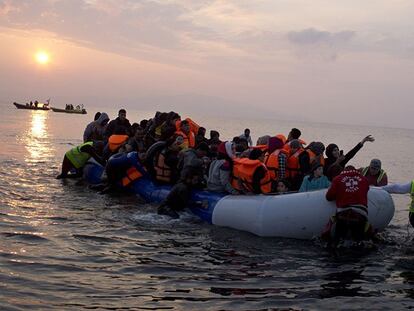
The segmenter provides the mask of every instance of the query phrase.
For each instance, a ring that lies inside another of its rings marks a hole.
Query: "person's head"
[[[311,174],[316,178],[324,176],[323,175],[323,165],[320,163],[314,163],[312,166],[311,170]]]
[[[324,150],[325,152],[325,147],[323,143],[321,142],[311,142],[308,147],[308,149],[309,149],[317,155],[323,155]]]
[[[329,144],[326,148],[325,155],[326,153],[327,158],[331,158],[336,159],[339,157],[340,153],[340,151],[337,145],[335,144]]]
[[[183,133],[188,134],[190,133],[190,126],[188,121],[187,120],[183,120],[182,122],[181,120],[180,128]]]
[[[144,130],[139,126],[135,129],[134,136],[135,138],[139,140],[142,140],[144,138],[145,134]]]
[[[94,117],[94,121],[97,121],[101,115],[101,112],[96,112],[96,113]]]
[[[124,120],[126,119],[126,110],[124,109],[120,109],[118,113],[118,115],[119,119],[123,121]]]
[[[264,160],[264,156],[265,156],[264,152],[259,149],[252,149],[249,155],[249,159],[252,160],[260,160],[262,163]]]
[[[104,126],[109,122],[109,118],[107,114],[104,112],[102,112],[99,117],[96,121],[100,126]]]
[[[204,142],[201,142],[197,147],[196,149],[197,155],[200,158],[207,156],[210,150],[208,145]]]
[[[250,129],[248,128],[247,127],[244,131],[244,135],[247,137],[251,136],[250,135]]]
[[[257,140],[256,146],[257,145],[267,145],[269,141],[270,137],[270,135],[266,135],[259,137]]]
[[[376,175],[380,172],[381,168],[382,165],[380,160],[378,159],[372,159],[369,166],[369,174],[372,175]]]
[[[282,140],[276,137],[270,137],[268,141],[268,152],[271,153],[275,151],[276,150],[283,148],[284,144],[283,144]]]
[[[148,121],[147,119],[144,119],[139,122],[141,123],[139,123],[141,128],[144,129],[147,127]]]
[[[215,130],[211,130],[210,133],[210,139],[215,139],[219,140],[220,135],[219,132]]]
[[[294,139],[299,139],[300,135],[301,137],[301,132],[300,130],[296,128],[292,128],[288,135],[288,141],[290,141]]]
[[[199,127],[197,134],[198,136],[205,137],[206,131],[207,130],[203,127]]]
[[[289,191],[290,186],[289,182],[285,179],[282,179],[277,182],[276,191],[278,193],[284,193]]]
[[[248,143],[246,139],[244,138],[239,138],[238,142],[237,142],[235,147],[237,152],[242,152],[246,150],[247,148],[248,150]]]
[[[301,146],[301,144],[299,140],[295,139],[294,139],[289,143],[290,149],[290,153],[293,154],[298,151]]]

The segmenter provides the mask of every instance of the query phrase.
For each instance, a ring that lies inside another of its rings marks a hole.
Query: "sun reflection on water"
[[[50,137],[48,130],[47,123],[48,113],[41,111],[33,111],[31,115],[31,122],[30,127],[27,132],[25,139],[25,146],[28,152],[26,159],[26,161],[31,162],[35,162],[42,161],[52,156],[52,149],[49,137]]]

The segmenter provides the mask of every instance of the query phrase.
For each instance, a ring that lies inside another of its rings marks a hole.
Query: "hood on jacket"
[[[104,122],[105,121],[109,121],[109,119],[108,115],[104,112],[102,112],[100,116],[97,120],[96,122],[100,125],[102,126]]]
[[[334,158],[332,153],[335,148],[337,148],[339,147],[335,144],[329,144],[326,148],[325,153],[328,159],[329,158]]]

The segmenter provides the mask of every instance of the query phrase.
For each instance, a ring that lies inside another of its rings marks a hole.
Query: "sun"
[[[35,54],[35,59],[38,64],[44,65],[48,63],[49,63],[50,59],[48,52],[40,51]]]

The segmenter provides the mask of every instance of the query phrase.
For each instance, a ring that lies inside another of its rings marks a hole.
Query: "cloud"
[[[355,36],[355,32],[348,30],[337,32],[320,31],[314,28],[310,28],[299,31],[294,31],[288,32],[287,37],[289,41],[295,44],[302,45],[312,45],[325,44],[329,45],[342,44],[348,42]]]

